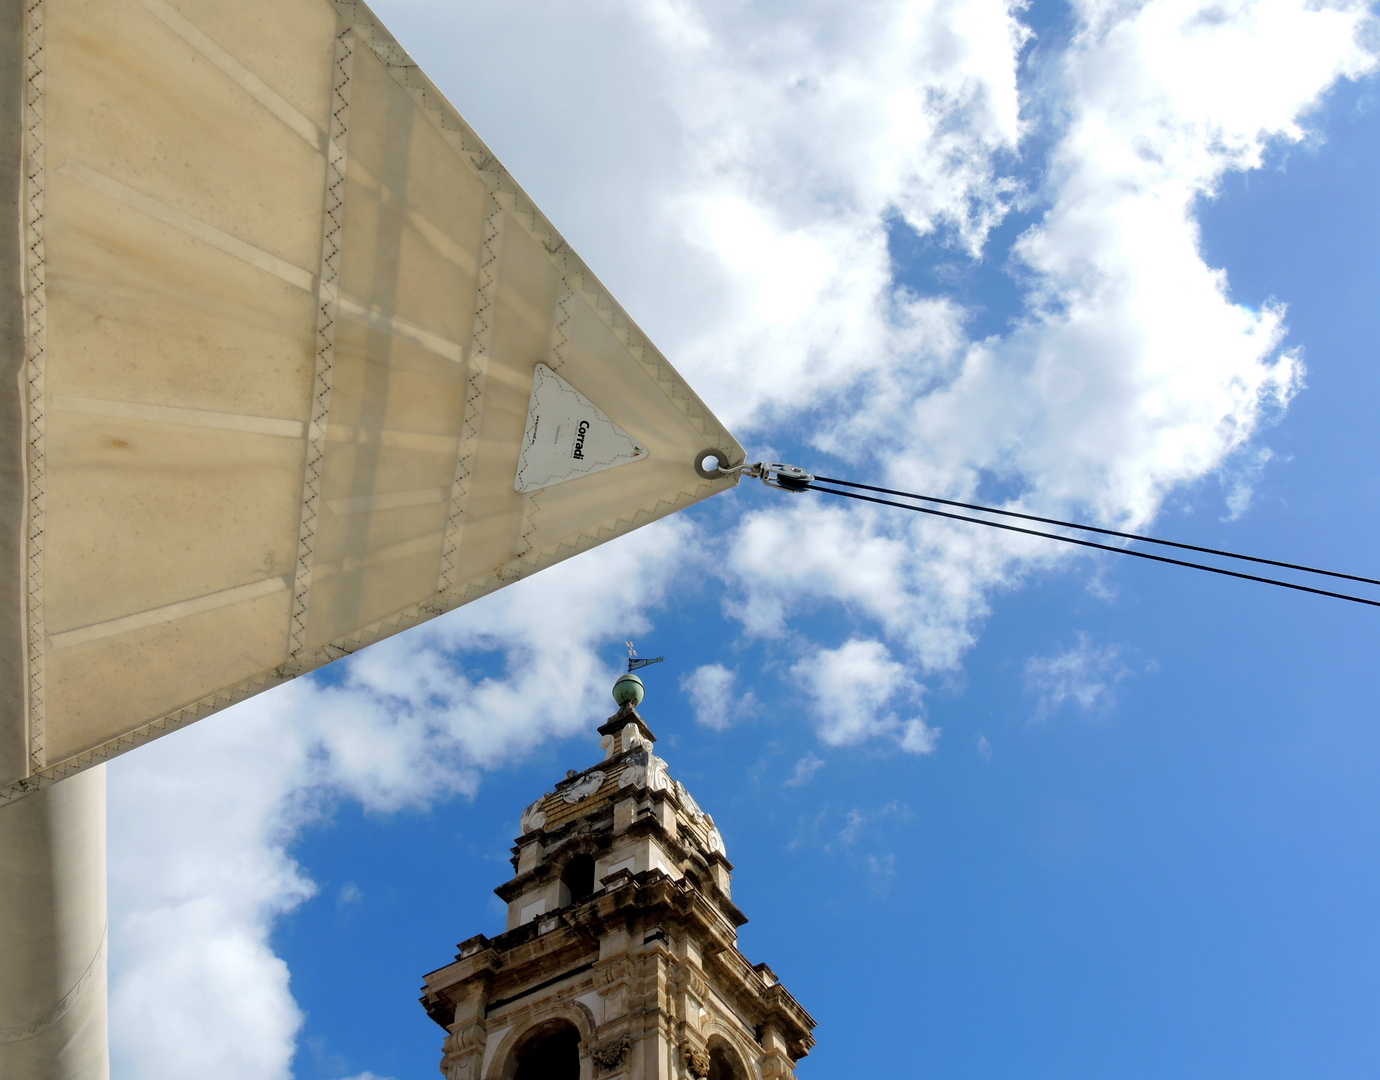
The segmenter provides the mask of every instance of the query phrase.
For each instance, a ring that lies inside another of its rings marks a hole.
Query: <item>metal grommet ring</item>
[[[698,475],[706,479],[718,479],[728,475],[721,470],[728,462],[729,456],[726,452],[714,449],[707,449],[700,452],[694,460],[694,467]],[[712,470],[706,467],[706,461],[715,460],[715,466]]]

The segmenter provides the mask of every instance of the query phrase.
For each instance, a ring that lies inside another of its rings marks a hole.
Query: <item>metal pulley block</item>
[[[809,489],[811,482],[815,479],[814,475],[794,465],[778,463],[758,463],[748,470],[749,475],[757,476],[764,483],[787,491],[801,492]]]

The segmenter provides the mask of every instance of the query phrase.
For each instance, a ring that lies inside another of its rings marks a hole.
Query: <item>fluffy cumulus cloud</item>
[[[745,716],[750,715],[757,707],[756,697],[751,690],[741,695],[735,694],[736,673],[719,663],[699,667],[680,679],[680,687],[690,699],[698,722],[716,730],[723,730]]]
[[[923,754],[934,750],[939,733],[917,715],[904,719],[890,706],[897,701],[914,701],[922,690],[909,675],[905,666],[893,659],[887,647],[878,640],[854,639],[835,649],[820,649],[793,667],[792,673],[811,696],[821,741],[833,747],[854,744],[882,734],[893,734],[906,751]]]
[[[1257,168],[1271,142],[1304,138],[1309,111],[1335,81],[1374,70],[1372,14],[1354,0],[1151,0],[1136,5],[1074,0],[1072,37],[1031,51],[1021,3],[1004,0],[887,0],[867,5],[811,0],[787,6],[672,0],[474,6],[377,0],[375,7],[715,410],[749,443],[808,445],[854,471],[934,494],[966,497],[995,482],[1018,506],[1143,525],[1175,486],[1217,472],[1242,508],[1263,449],[1251,439],[1300,387],[1302,365],[1286,339],[1285,300],[1255,311],[1235,301],[1225,271],[1204,261],[1194,211],[1230,170]],[[273,923],[314,890],[289,853],[294,835],[344,797],[383,812],[474,789],[484,771],[586,722],[613,676],[597,649],[635,632],[689,559],[721,575],[729,615],[751,639],[790,642],[821,744],[836,748],[880,738],[921,754],[938,746],[920,711],[926,674],[959,666],[998,593],[1067,558],[1033,541],[784,496],[732,518],[717,540],[666,521],[354,657],[339,683],[297,682],[122,759],[111,768],[112,1034],[117,1076],[286,1077],[301,1018],[269,939]],[[900,231],[928,238],[951,259],[1010,271],[1021,301],[999,333],[974,337],[971,298],[938,289],[924,296],[896,284],[888,239]],[[1083,641],[1070,653],[1031,661],[1030,686],[1048,711],[1070,701],[1096,708],[1117,683],[1117,658]],[[720,727],[743,710],[731,670],[710,664],[685,684],[702,722]],[[836,648],[809,641],[804,616],[837,615]],[[994,249],[992,227],[1014,212],[1029,223],[1012,248]],[[789,782],[805,784],[821,760],[807,753]]]
[[[287,1075],[302,1017],[290,993],[288,966],[274,955],[267,939],[273,921],[316,891],[284,849],[306,809],[297,795],[302,758],[300,740],[291,723],[278,725],[311,690],[301,682],[258,700],[253,707],[207,720],[194,733],[172,736],[114,763],[109,772],[109,869],[111,965],[110,1022],[113,1074],[162,1080],[201,1074],[236,1080],[269,1080]]]
[[[1283,305],[1253,310],[1232,300],[1226,273],[1203,260],[1194,210],[1229,170],[1256,167],[1270,142],[1302,138],[1306,113],[1338,79],[1370,73],[1377,58],[1362,46],[1374,25],[1365,5],[1264,2],[1203,5],[1189,0],[1161,0],[1143,5],[1075,4],[1079,28],[1062,55],[1043,54],[1024,115],[1054,142],[1047,169],[1032,175],[1025,205],[1039,212],[1011,250],[983,255],[1007,260],[1023,289],[1023,308],[1006,332],[974,341],[931,309],[927,322],[905,313],[924,303],[887,284],[883,289],[891,338],[871,340],[874,362],[854,369],[848,391],[801,435],[853,467],[909,490],[972,499],[986,479],[1020,493],[1008,505],[1135,526],[1148,522],[1172,487],[1220,470],[1230,475],[1232,513],[1249,498],[1250,464],[1263,460],[1248,441],[1297,391],[1303,371],[1297,354],[1286,347]],[[797,505],[745,517],[733,538],[740,555],[735,610],[750,633],[779,633],[794,616],[831,602],[872,620],[924,670],[953,667],[971,643],[993,592],[1066,555],[1017,536],[958,534],[953,526]],[[998,179],[1004,159],[999,143],[971,145]],[[1001,186],[994,180],[972,188],[979,201]]]
[[[918,476],[952,490],[972,490],[981,469],[1019,477],[1034,503],[1087,505],[1103,519],[1137,523],[1150,519],[1167,489],[1216,469],[1251,436],[1265,414],[1288,403],[1302,373],[1295,354],[1281,350],[1284,311],[1276,304],[1257,312],[1231,301],[1226,274],[1203,261],[1193,210],[1228,170],[1255,167],[1270,140],[1301,138],[1300,117],[1338,77],[1368,71],[1375,61],[1358,46],[1357,31],[1365,10],[1261,1],[1207,6],[1187,0],[1163,0],[1130,8],[1088,3],[1081,8],[1083,26],[1059,64],[1054,84],[1070,114],[1044,183],[1049,209],[1018,241],[1013,254],[1030,277],[1026,315],[1010,334],[970,345],[951,383],[902,407],[923,437],[888,464],[894,475]]]
[[[681,170],[659,195],[665,226],[703,273],[700,332],[676,334],[676,352],[726,420],[740,425],[810,407],[911,356],[955,344],[955,308],[944,297],[922,300],[893,290],[885,224],[896,215],[923,233],[950,226],[975,253],[1016,189],[995,167],[999,154],[1015,152],[1020,130],[1014,57],[1028,35],[1005,0],[857,5],[815,2],[794,6],[787,21],[771,6],[666,2],[630,4],[661,64],[659,93],[679,124]]]

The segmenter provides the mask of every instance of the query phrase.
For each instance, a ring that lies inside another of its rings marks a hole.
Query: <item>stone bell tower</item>
[[[461,943],[455,961],[425,976],[423,1006],[446,1031],[441,1071],[451,1080],[791,1080],[795,1063],[812,1048],[814,1022],[765,964],[752,965],[736,948],[736,931],[747,919],[729,898],[731,869],[719,831],[653,750],[654,736],[636,709],[644,694],[641,680],[629,673],[613,689],[620,710],[601,727],[604,761],[567,777],[525,810],[513,855],[514,877],[494,890],[508,905],[507,930],[493,939],[478,935]]]

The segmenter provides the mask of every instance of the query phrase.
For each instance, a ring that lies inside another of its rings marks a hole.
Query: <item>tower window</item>
[[[520,1049],[514,1080],[579,1080],[580,1067],[578,1046],[580,1039],[579,1031],[571,1025],[563,1024],[553,1029],[547,1028],[528,1040]]]
[[[562,881],[568,890],[570,903],[578,903],[590,897],[594,891],[595,859],[587,854],[573,856],[566,865],[562,874]]]
[[[707,1080],[740,1080],[741,1074],[735,1063],[735,1057],[721,1045],[711,1046],[710,1055],[710,1065]]]

